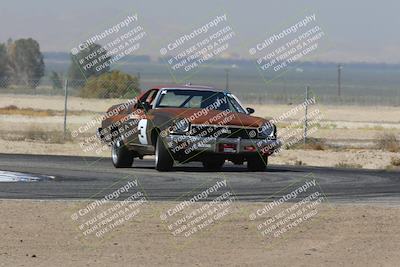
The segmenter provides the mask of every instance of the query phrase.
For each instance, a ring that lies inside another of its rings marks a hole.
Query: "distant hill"
[[[49,63],[45,66],[51,66],[54,64],[69,64],[70,60],[70,54],[66,52],[43,52],[45,63]],[[353,63],[348,63],[342,64],[348,67],[353,68],[364,69],[394,69],[400,68],[400,64],[373,63],[359,62],[355,62]],[[168,58],[163,58],[159,57],[157,60],[153,61],[149,55],[128,55],[121,60],[121,62],[126,63],[157,63],[162,64],[168,60]],[[254,59],[234,59],[218,58],[213,60],[213,64],[230,66],[234,65],[239,67],[243,67],[254,66]],[[322,68],[326,67],[330,68],[339,64],[335,62],[302,62],[301,65],[303,67]]]
[[[69,62],[70,60],[70,54],[66,52],[43,52],[44,57],[45,61],[52,62]],[[143,63],[146,62],[150,62],[151,60],[150,56],[144,55],[137,55],[139,56],[133,55],[129,55],[125,57],[124,56],[124,61],[127,62],[139,62]]]

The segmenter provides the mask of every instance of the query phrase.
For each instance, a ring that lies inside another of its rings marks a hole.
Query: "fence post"
[[[307,129],[308,123],[307,119],[308,120],[307,116],[308,110],[308,98],[309,86],[306,86],[306,90],[305,103],[305,112],[304,129],[304,144],[306,144],[307,140]]]
[[[67,125],[66,121],[67,119],[67,106],[68,90],[68,78],[67,80],[66,78],[64,87],[65,93],[64,110],[64,140],[66,139]]]

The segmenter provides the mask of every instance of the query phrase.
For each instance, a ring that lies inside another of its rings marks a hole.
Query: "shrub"
[[[395,152],[399,152],[400,150],[400,143],[395,134],[391,133],[385,133],[377,137],[376,141],[376,145],[377,149],[388,150],[386,151]]]
[[[392,157],[391,160],[391,165],[396,166],[400,166],[400,157]]]
[[[290,149],[299,149],[318,150],[323,150],[328,149],[328,145],[326,143],[324,139],[318,138],[313,138],[309,137],[308,139],[307,137],[307,141],[304,145],[303,141],[301,141],[287,148]]]
[[[96,77],[96,76],[89,78],[85,85],[80,92],[80,96],[86,98],[132,98],[136,96],[141,91],[138,87],[138,79],[128,74],[123,73],[119,71],[113,71],[101,75]]]
[[[15,105],[9,105],[3,108],[5,110],[18,110],[18,107]]]

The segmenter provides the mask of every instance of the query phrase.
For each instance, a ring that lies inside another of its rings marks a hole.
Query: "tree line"
[[[11,83],[20,85],[20,84],[28,86],[32,88],[36,88],[40,80],[44,75],[45,66],[42,53],[40,51],[40,47],[38,42],[31,38],[26,39],[19,39],[14,41],[10,38],[6,44],[0,43],[0,79],[5,82],[0,83],[2,87],[6,87]]]

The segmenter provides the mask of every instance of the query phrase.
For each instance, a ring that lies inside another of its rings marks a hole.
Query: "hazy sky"
[[[148,34],[141,47],[140,54],[148,54],[154,57],[160,56],[159,50],[169,41],[202,25],[217,15],[227,14],[229,22],[236,34],[229,51],[242,57],[249,57],[248,49],[271,34],[290,25],[307,14],[315,13],[318,23],[323,29],[329,41],[329,45],[317,53],[317,60],[339,61],[343,62],[358,61],[400,63],[400,1],[348,1],[343,0],[339,1],[232,1],[205,0],[199,1],[139,1],[135,0],[111,1],[71,0],[65,1],[43,0],[28,1],[14,0],[1,0],[0,15],[0,42],[4,42],[10,37],[14,39],[25,37],[31,37],[39,41],[42,51],[61,51],[68,52],[80,42],[118,22],[129,13],[137,13],[141,24]]]

